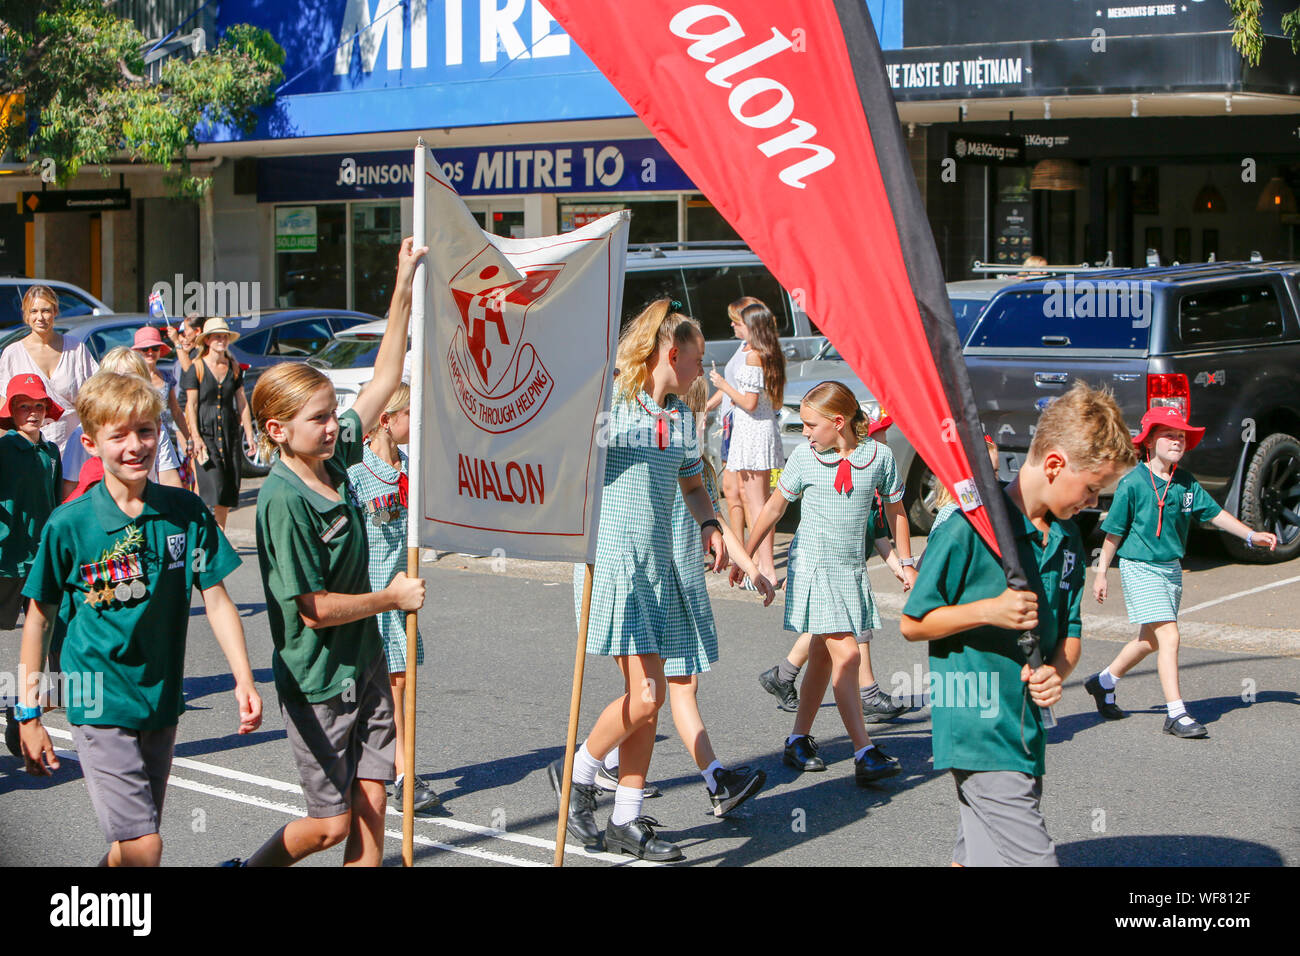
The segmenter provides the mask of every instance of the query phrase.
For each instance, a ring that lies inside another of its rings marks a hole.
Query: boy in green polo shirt
[[[13,630],[26,601],[21,592],[37,548],[45,522],[58,503],[58,494],[61,487],[61,460],[57,447],[42,436],[41,427],[45,421],[58,421],[64,410],[51,399],[40,376],[26,373],[13,378],[8,385],[6,398],[0,410],[0,428],[12,429],[0,438],[0,475],[5,476],[0,491],[0,630]],[[13,755],[22,758],[17,724],[12,707],[8,707],[5,734],[6,745]]]
[[[1032,590],[1009,590],[1000,561],[967,520],[951,519],[933,533],[900,625],[905,639],[930,642],[930,681],[935,769],[950,769],[956,782],[960,820],[953,865],[1056,865],[1056,855],[1040,807],[1047,742],[1039,710],[1059,701],[1062,683],[1080,659],[1080,610],[1086,560],[1081,535],[1069,517],[1096,504],[1100,491],[1136,461],[1126,425],[1112,396],[1080,382],[1041,413],[1025,464],[1005,492],[1020,559]],[[1031,672],[1017,643],[1021,632],[1033,629],[1039,634],[1045,665]]]
[[[240,713],[239,733],[252,733],[261,723],[261,701],[254,686],[238,612],[221,582],[240,562],[197,495],[147,481],[157,447],[161,401],[156,391],[135,377],[100,373],[83,386],[77,404],[87,449],[104,462],[104,480],[87,494],[55,510],[46,525],[23,594],[31,599],[23,633],[18,720],[28,771],[47,776],[60,765],[35,703],[41,668],[61,601],[70,611],[61,653],[63,697],[90,797],[110,849],[100,864],[112,866],[157,866],[163,849],[158,827],[173,751],[178,718],[185,708],[181,684],[192,587],[202,590],[207,618],[232,670]]]

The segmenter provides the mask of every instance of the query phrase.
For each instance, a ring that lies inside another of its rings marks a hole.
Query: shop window
[[[1283,334],[1283,321],[1275,290],[1269,285],[1254,285],[1242,287],[1216,290],[1184,296],[1180,303],[1179,330],[1183,345],[1194,346],[1276,339]]]
[[[357,204],[352,206],[353,228],[353,309],[383,317],[391,300],[396,258],[401,244],[400,202]]]
[[[347,308],[346,260],[347,256],[347,212],[345,203],[335,203],[295,208],[300,214],[295,224],[278,227],[276,239],[277,250],[275,256],[277,306],[285,308]],[[387,260],[386,269],[393,273],[396,252]]]
[[[678,241],[677,198],[640,199],[633,197],[620,196],[594,200],[561,200],[557,209],[562,232],[569,231],[605,214],[625,208],[631,211],[629,227],[629,244],[665,243]]]
[[[690,241],[738,241],[740,237],[707,199],[697,195],[686,200],[686,238]]]

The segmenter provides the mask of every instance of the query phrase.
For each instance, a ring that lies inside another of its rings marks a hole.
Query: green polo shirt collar
[[[270,472],[289,484],[295,493],[299,495],[318,513],[326,514],[346,503],[346,471],[340,468],[333,459],[326,460],[325,465],[331,484],[339,493],[339,499],[331,500],[309,486],[291,469],[278,457]]]
[[[96,517],[105,533],[110,534],[120,531],[141,518],[160,514],[154,501],[155,488],[160,487],[150,482],[146,482],[143,498],[144,506],[140,516],[133,518],[126,515],[118,506],[107,489],[105,483],[101,481],[90,492]]]

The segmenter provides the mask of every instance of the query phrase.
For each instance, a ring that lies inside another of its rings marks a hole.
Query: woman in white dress
[[[737,370],[746,363],[748,343],[748,330],[740,314],[740,307],[752,300],[745,298],[732,303],[727,309],[734,338],[740,343],[724,367],[723,377],[728,384],[735,387]],[[743,537],[745,525],[745,511],[742,499],[739,474],[724,469],[721,474],[722,492],[726,502],[729,522],[736,534]],[[718,411],[719,419],[722,424],[722,440],[721,457],[724,464],[728,458],[734,415],[734,408],[730,397],[723,390],[716,390],[706,403],[706,412]]]
[[[740,491],[748,526],[752,527],[771,493],[771,470],[785,464],[775,411],[783,402],[786,373],[775,317],[764,303],[752,297],[745,297],[731,304],[730,311],[739,313],[745,329],[744,362],[736,367],[734,384],[715,371],[711,372],[711,383],[732,402],[733,412],[730,446],[725,470],[740,476]],[[777,582],[771,536],[761,544],[756,556],[759,572],[770,581]]]
[[[0,393],[6,392],[10,381],[17,375],[36,374],[40,376],[50,397],[66,411],[58,421],[48,422],[42,429],[42,435],[58,447],[61,457],[65,451],[69,434],[81,424],[75,408],[77,395],[81,387],[99,367],[83,342],[66,349],[63,337],[54,331],[59,311],[57,295],[51,288],[34,284],[24,295],[22,305],[23,317],[32,332],[0,353]]]

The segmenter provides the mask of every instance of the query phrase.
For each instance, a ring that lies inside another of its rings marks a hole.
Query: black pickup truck
[[[1228,510],[1252,528],[1274,532],[1280,540],[1275,552],[1246,549],[1243,543],[1225,534],[1223,543],[1238,560],[1280,562],[1300,554],[1300,310],[1300,262],[1221,262],[1131,270],[1105,270],[1030,281],[1007,287],[990,303],[967,343],[965,354],[985,429],[1000,445],[1002,477],[1010,477],[1024,459],[1039,411],[1077,379],[1112,388],[1133,432],[1149,406],[1178,406],[1193,425],[1206,427],[1205,437],[1186,463],[1199,482]]]

